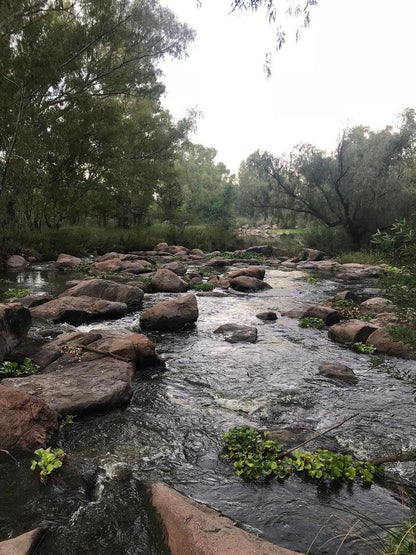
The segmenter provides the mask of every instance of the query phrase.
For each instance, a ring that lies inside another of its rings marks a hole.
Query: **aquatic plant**
[[[299,320],[299,326],[303,328],[310,328],[321,329],[325,326],[325,322],[322,318],[312,317],[304,317]]]
[[[30,289],[24,288],[10,288],[6,290],[5,294],[4,294],[6,298],[22,298],[30,294]]]
[[[39,366],[32,361],[31,359],[26,357],[21,364],[15,362],[9,361],[5,361],[0,364],[0,377],[17,377],[30,375],[38,373]]]
[[[353,345],[354,349],[358,352],[362,354],[373,354],[376,350],[376,349],[373,345],[360,342],[355,342]]]
[[[64,457],[66,455],[62,449],[58,449],[52,450],[50,446],[46,449],[40,448],[35,450],[34,454],[38,456],[38,460],[32,460],[30,469],[33,471],[37,468],[39,469],[40,480],[44,483],[49,475],[56,469],[60,468],[62,466]]]
[[[194,283],[190,283],[189,285],[191,289],[198,291],[211,291],[214,289],[214,285],[211,283],[200,283],[202,284]]]

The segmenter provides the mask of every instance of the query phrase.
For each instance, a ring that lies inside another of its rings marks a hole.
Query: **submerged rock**
[[[11,539],[0,542],[0,555],[30,555],[35,552],[36,548],[39,543],[44,531],[42,528],[37,528]]]
[[[197,302],[196,298],[194,294],[187,294],[176,299],[160,302],[141,314],[140,321],[141,327],[145,330],[154,330],[159,331],[178,330],[191,325],[197,321],[199,314]]]
[[[225,341],[232,343],[242,342],[246,342],[255,343],[257,340],[257,328],[255,327],[231,323],[222,325],[213,331],[216,334],[223,334]]]
[[[324,363],[319,366],[319,374],[320,374],[329,378],[335,379],[348,384],[354,384],[358,383],[358,379],[353,370],[347,366],[342,364],[336,363]]]
[[[271,311],[267,311],[265,312],[259,313],[255,316],[259,319],[265,321],[274,321],[278,319],[276,312]]]

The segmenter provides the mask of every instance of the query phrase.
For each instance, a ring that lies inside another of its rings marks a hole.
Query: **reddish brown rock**
[[[257,291],[265,289],[269,289],[272,287],[265,282],[259,279],[252,277],[244,276],[240,276],[230,280],[230,284],[232,288],[238,291],[248,292],[253,291]]]
[[[373,297],[361,303],[359,307],[359,311],[361,315],[366,316],[371,316],[380,314],[385,313],[392,313],[397,309],[392,302],[382,297]]]
[[[187,255],[189,251],[186,247],[178,245],[172,245],[168,247],[168,252],[169,252],[173,255],[184,256],[182,255]]]
[[[158,292],[183,292],[187,291],[189,287],[187,283],[182,279],[174,272],[170,270],[165,268],[166,269],[159,269],[153,276],[151,280],[151,286],[153,291]]]
[[[228,277],[216,275],[212,275],[208,280],[208,283],[211,283],[214,287],[218,287],[222,289],[228,289],[230,286],[230,281]]]
[[[29,265],[29,262],[23,257],[19,255],[12,255],[8,257],[6,261],[6,265],[11,269],[15,269],[24,268]]]
[[[205,255],[205,253],[200,249],[196,248],[189,250],[189,254],[198,257],[204,257]]]
[[[324,363],[319,366],[319,374],[329,378],[335,379],[348,384],[354,384],[358,383],[358,379],[353,370],[345,365],[337,363]]]
[[[307,317],[320,318],[325,321],[325,325],[330,326],[337,323],[341,320],[341,316],[339,312],[329,307],[320,305],[313,305],[306,310],[302,317]]]
[[[97,275],[104,274],[112,272],[119,272],[122,268],[122,262],[119,257],[114,257],[116,258],[107,259],[101,262],[94,262],[91,266],[91,270],[90,270],[92,274]]]
[[[55,266],[59,269],[69,268],[73,268],[77,266],[82,263],[82,262],[81,258],[66,254],[62,253],[60,254],[59,254],[58,258],[55,262]]]
[[[357,342],[364,343],[368,338],[377,328],[370,323],[355,319],[352,319],[336,324],[330,327],[328,331],[328,337],[334,341],[344,344],[353,344]]]
[[[161,331],[182,329],[184,327],[194,324],[197,320],[199,313],[196,297],[192,294],[187,294],[176,299],[157,303],[152,307],[141,314],[140,321],[141,327],[145,330],[156,330]]]
[[[163,264],[162,269],[167,269],[173,272],[179,276],[182,276],[186,274],[187,270],[186,266],[181,262],[179,261],[173,261],[164,265]]]
[[[140,304],[144,296],[143,292],[139,287],[122,284],[119,284],[113,281],[100,279],[94,279],[90,280],[84,280],[60,295],[60,297],[79,297],[83,296],[92,297],[114,302],[121,302],[126,304],[129,308],[136,307]]]
[[[168,545],[173,555],[296,555],[296,552],[272,544],[236,526],[233,521],[209,507],[184,496],[162,483],[156,483],[149,486],[149,490],[153,505],[160,516],[167,532]]]
[[[148,273],[152,271],[152,264],[145,260],[138,259],[136,260],[122,260],[121,265],[121,271],[130,273],[135,274],[141,274]]]
[[[0,542],[0,555],[30,555],[35,552],[35,550],[43,534],[43,530],[41,528],[37,528],[33,530],[21,535],[11,539]]]
[[[242,276],[246,276],[255,278],[263,281],[265,274],[265,269],[259,266],[249,266],[249,267],[236,270],[227,275],[228,279],[233,279]]]
[[[161,242],[163,243],[159,243],[154,247],[154,251],[159,252],[169,252],[169,247],[167,243],[165,242]]]
[[[41,305],[30,309],[32,316],[51,320],[55,323],[67,322],[74,325],[78,325],[98,319],[109,319],[120,318],[127,312],[128,308],[125,303],[109,301],[92,297],[84,296],[77,297],[63,296]]]
[[[52,436],[58,427],[57,414],[39,398],[27,394],[8,387],[3,382],[8,380],[3,380],[0,386],[0,448],[8,451],[12,454],[21,455],[32,453],[35,449],[46,446]]]
[[[0,304],[0,361],[3,361],[10,353],[14,347],[18,345],[27,334],[31,325],[31,317],[30,312],[27,308],[23,307],[21,303],[14,303]]]
[[[378,352],[406,359],[416,359],[416,352],[408,345],[401,341],[394,341],[385,329],[380,328],[373,332],[367,339],[366,343],[375,347]]]

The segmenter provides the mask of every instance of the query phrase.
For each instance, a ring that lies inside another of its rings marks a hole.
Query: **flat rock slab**
[[[259,266],[249,266],[249,267],[236,270],[227,275],[229,279],[231,279],[243,276],[253,277],[258,279],[263,280],[265,275],[265,269]]]
[[[337,363],[324,363],[319,366],[319,374],[332,379],[338,380],[347,384],[354,384],[358,383],[358,379],[353,370],[345,365]]]
[[[33,453],[35,449],[46,446],[49,440],[58,428],[57,414],[40,399],[10,387],[6,387],[5,380],[3,380],[0,386],[0,448],[6,450],[15,455],[24,455],[29,453]]]
[[[140,323],[142,329],[160,331],[179,330],[194,324],[198,320],[199,312],[196,297],[192,294],[187,294],[176,299],[160,302],[141,314]]]
[[[156,483],[149,486],[152,503],[162,520],[167,532],[169,547],[173,555],[270,555],[296,555],[296,552],[280,547],[264,540],[237,527],[233,521],[209,507],[184,496],[162,483]]]
[[[14,303],[0,304],[0,361],[3,361],[10,353],[14,347],[16,347],[27,334],[31,325],[31,316],[30,311],[21,304],[21,303]]]
[[[78,325],[99,319],[112,319],[122,317],[128,310],[127,304],[120,302],[114,302],[87,296],[72,297],[70,296],[63,296],[31,309],[30,309],[32,316],[50,320],[56,323],[66,322],[74,325]]]
[[[85,280],[72,287],[60,295],[60,297],[92,297],[108,301],[125,303],[129,309],[131,308],[139,306],[144,297],[144,293],[139,287],[130,285],[120,284],[110,280],[98,279],[93,279],[89,280]]]
[[[134,368],[132,363],[115,360],[110,357],[89,361],[69,362],[61,369],[57,368],[55,372],[45,373],[24,377],[4,379],[2,383],[6,386],[39,398],[52,409],[61,414],[79,414],[96,410],[116,408],[125,405],[130,400],[132,393],[132,382],[134,375]]]
[[[33,530],[21,535],[11,539],[4,541],[0,542],[0,555],[31,555],[34,551],[40,540],[43,534],[43,530],[41,528],[37,528]]]

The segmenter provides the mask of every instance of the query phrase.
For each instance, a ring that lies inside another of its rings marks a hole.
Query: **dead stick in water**
[[[4,449],[0,449],[0,453],[3,453],[7,455],[13,460],[15,464],[17,464],[17,460],[12,456],[10,452]]]
[[[341,426],[350,420],[358,416],[360,414],[356,413],[348,417],[341,422],[332,426],[326,430],[322,432],[317,434],[294,447],[279,454],[277,458],[279,459],[284,457],[303,446],[312,441],[327,434],[329,432]]]

